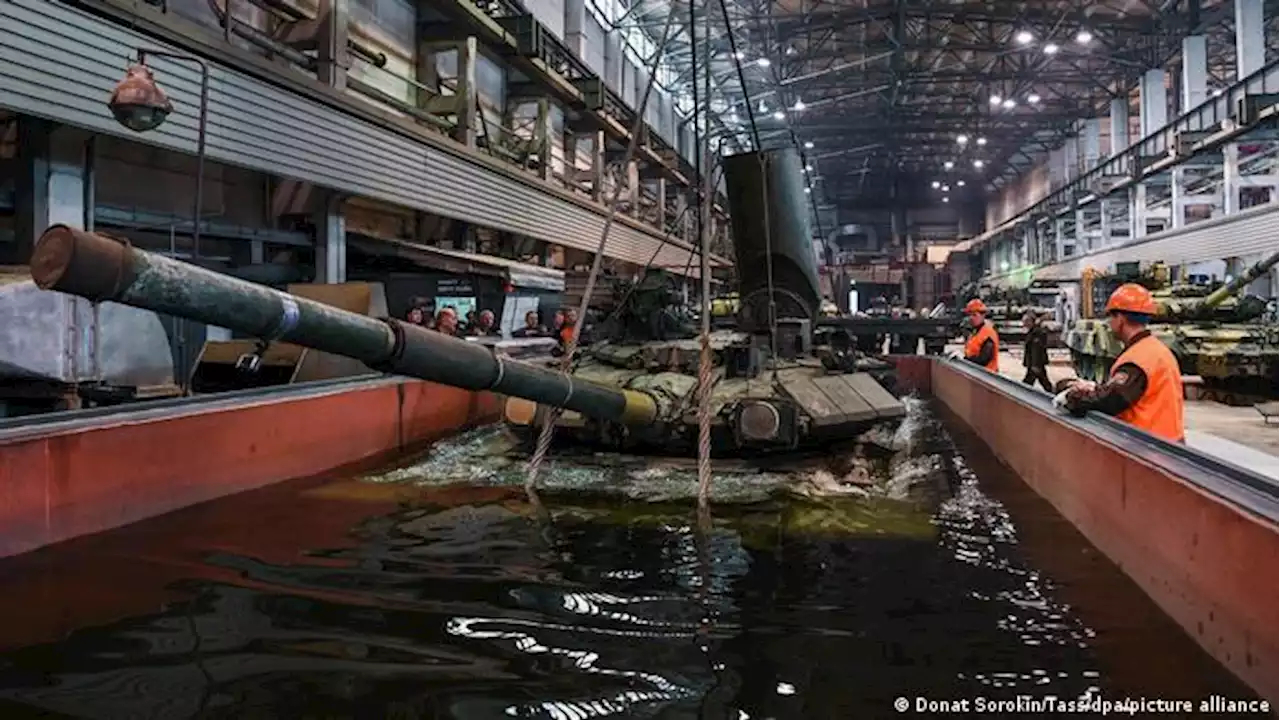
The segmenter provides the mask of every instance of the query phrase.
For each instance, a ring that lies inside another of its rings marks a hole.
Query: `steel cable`
[[[607,240],[617,213],[617,206],[622,190],[622,183],[615,181],[599,243],[594,256],[586,287],[579,304],[577,320],[574,325],[561,362],[561,372],[569,373],[589,305],[601,267]],[[645,112],[656,82],[658,67],[667,48],[674,36],[672,32],[677,12],[677,5],[672,3],[668,12],[661,35],[661,41],[657,46],[648,67],[648,79],[631,128],[628,146],[622,160],[622,167],[626,167],[635,155],[645,120]],[[534,491],[540,468],[549,449],[555,425],[561,414],[560,408],[549,408],[544,415],[535,450],[529,462],[525,484],[526,489]],[[597,152],[603,152],[603,148],[593,148]]]

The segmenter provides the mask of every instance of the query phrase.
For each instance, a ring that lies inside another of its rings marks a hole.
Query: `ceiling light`
[[[1079,44],[1087,44],[1091,42],[1093,38],[1092,33],[1086,29],[1080,29],[1075,36],[1075,41]]]
[[[950,190],[950,186],[948,185],[943,185],[941,189],[945,192],[949,192]]]
[[[802,100],[797,99],[793,107],[794,111],[803,111],[806,107]]]
[[[1007,98],[1002,102],[1002,107],[1006,109],[1011,109],[1015,107],[1017,103],[1011,98]]]
[[[949,203],[949,197],[945,197],[945,195],[942,199],[942,202],[945,203]]]
[[[958,188],[959,187],[964,187],[965,185],[965,181],[960,179],[957,183]]]
[[[773,112],[773,119],[782,121],[781,120],[785,119],[785,114],[780,110]]]
[[[807,187],[803,189],[805,194],[809,194],[811,193],[811,189]]]
[[[1002,100],[1001,96],[997,94],[990,95],[989,101],[991,105],[999,105]]]
[[[1221,88],[1215,88],[1212,92],[1212,96],[1216,97],[1220,96],[1223,92]]]
[[[763,57],[756,59],[756,65],[762,68],[768,68],[771,64],[770,59]]]
[[[789,55],[794,55],[796,51],[794,47],[790,46],[789,45],[786,49],[786,54]]]
[[[759,104],[758,112],[763,113],[768,113],[768,108],[765,102],[762,100]]]
[[[741,52],[743,51],[739,51],[734,53],[734,58],[738,60],[741,60],[745,58],[745,53]]]
[[[956,141],[960,144],[966,144],[968,141],[968,136],[963,134],[957,136]]]
[[[815,144],[811,141],[806,141],[804,144],[805,149],[813,149]]]
[[[985,146],[987,143],[987,139],[984,137],[981,137],[977,138],[977,144],[981,146]]]
[[[1059,50],[1059,46],[1053,43],[1049,43],[1044,46],[1043,51],[1046,54],[1055,54]]]
[[[931,185],[933,189],[938,189],[941,185],[939,181],[932,181]]]
[[[1030,104],[1037,104],[1041,102],[1041,96],[1033,93],[1029,95],[1027,99]]]
[[[980,159],[976,159],[972,162],[974,167],[980,169],[984,166],[984,161]]]
[[[1025,45],[1031,43],[1034,39],[1033,33],[1024,30],[1018,32],[1015,36],[1015,40],[1020,44]]]
[[[807,164],[805,167],[805,171],[808,172],[812,172],[813,168],[811,164]]]
[[[945,161],[944,164],[944,169],[949,170],[951,170],[954,166],[954,162],[952,161]]]

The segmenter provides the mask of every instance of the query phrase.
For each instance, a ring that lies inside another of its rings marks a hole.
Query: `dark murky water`
[[[271,545],[324,520],[338,526],[356,500],[296,500],[315,522],[290,525],[285,494],[249,507],[254,498],[230,499],[1,565],[10,627],[1,632],[0,717],[42,713],[86,718],[305,717],[434,718],[831,718],[892,716],[897,697],[942,699],[1139,694],[1164,697],[1249,696],[1064,522],[967,438],[953,440],[934,423],[923,430],[923,451],[935,460],[930,485],[948,488],[941,504],[932,490],[897,501],[863,501],[897,523],[793,522],[797,506],[773,501],[718,512],[714,528],[699,532],[687,507],[632,505],[621,511],[545,498],[552,520],[539,520],[519,495],[497,490],[475,496],[428,492],[405,504],[364,508],[351,537],[295,538],[305,558],[270,558],[246,548],[244,534],[272,533]],[[28,593],[22,583],[64,586],[75,571],[105,600],[78,605],[67,589]],[[77,628],[63,639],[15,647],[13,638],[54,633]],[[165,547],[184,530],[193,535],[181,549]],[[807,507],[846,516],[847,504]]]

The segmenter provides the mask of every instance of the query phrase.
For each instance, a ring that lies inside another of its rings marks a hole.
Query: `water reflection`
[[[945,486],[951,491],[942,503],[866,507],[855,525],[798,526],[785,521],[796,508],[781,502],[751,504],[699,524],[689,506],[592,507],[548,498],[549,525],[521,502],[415,507],[369,519],[354,530],[355,547],[312,550],[310,559],[285,565],[225,552],[208,554],[205,563],[235,581],[190,577],[175,583],[188,597],[152,615],[79,631],[64,641],[11,652],[0,663],[0,697],[71,716],[97,718],[291,717],[484,718],[833,718],[887,715],[895,697],[1012,697],[1020,693],[1074,697],[1108,687],[1095,654],[1094,634],[1061,602],[1049,577],[1022,558],[1014,524],[1004,507],[983,492],[982,485],[936,422],[922,422],[911,439],[913,455],[893,481]],[[936,532],[923,534],[900,518],[916,513]]]

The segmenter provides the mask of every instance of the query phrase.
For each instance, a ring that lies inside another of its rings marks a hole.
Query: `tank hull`
[[[896,422],[906,414],[905,405],[885,388],[893,371],[890,366],[858,372],[830,372],[817,358],[803,358],[779,363],[776,375],[771,372],[749,377],[728,377],[722,364],[714,374],[710,401],[713,456],[764,454],[834,444],[853,439],[879,425]],[[576,366],[573,377],[604,386],[623,388],[659,398],[661,422],[650,426],[629,428],[574,412],[562,412],[555,421],[558,439],[607,449],[674,455],[695,455],[698,427],[696,408],[698,342],[694,339],[638,344],[599,344]],[[533,437],[546,416],[522,400],[512,399],[507,401],[506,419],[518,434]],[[737,339],[735,333],[717,333],[714,345],[721,354]]]

